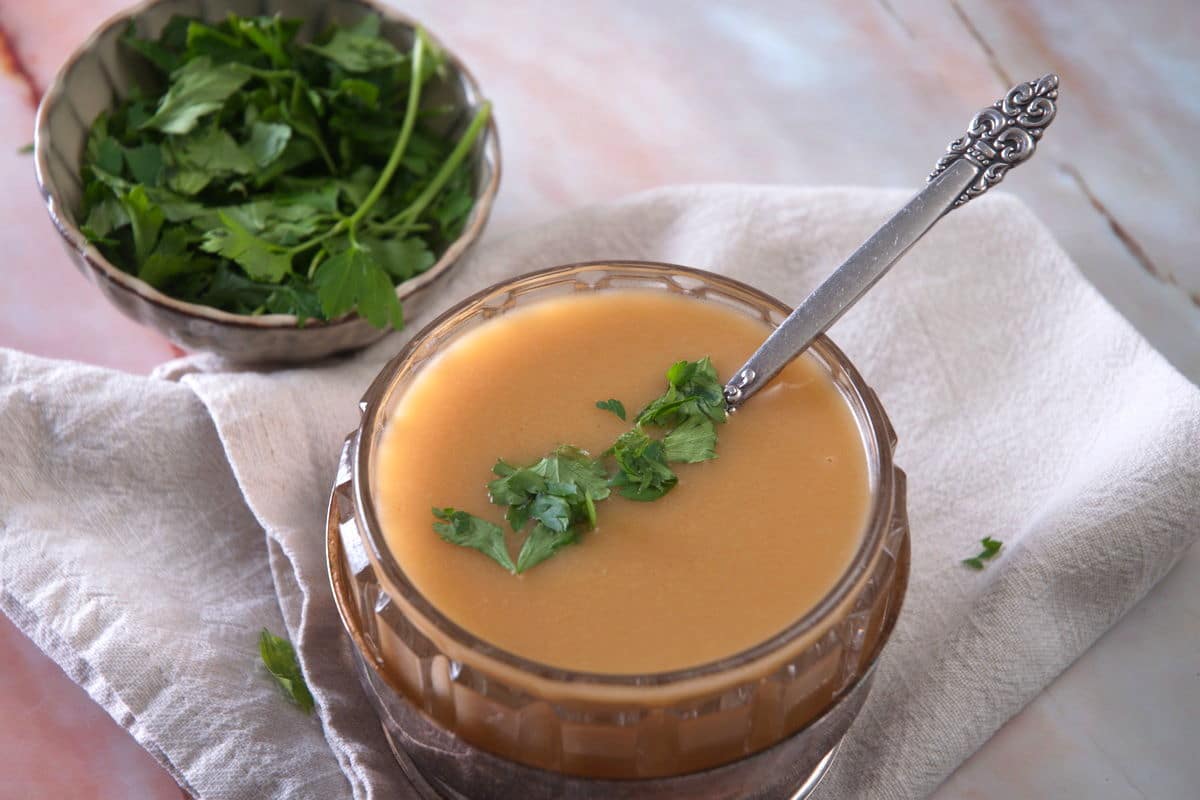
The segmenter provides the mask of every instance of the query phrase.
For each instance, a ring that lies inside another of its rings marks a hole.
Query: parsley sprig
[[[599,409],[606,410],[614,414],[622,421],[626,421],[626,410],[622,402],[616,399],[611,398],[606,400],[598,401],[594,405]]]
[[[264,628],[261,632],[259,640],[259,648],[262,661],[280,688],[289,699],[307,713],[312,713],[314,701],[303,676],[291,643],[286,639],[276,636]]]
[[[434,508],[434,530],[447,542],[479,550],[513,573],[522,573],[557,553],[561,548],[577,541],[581,532],[595,528],[597,520],[596,503],[609,497],[614,488],[621,496],[637,501],[651,501],[663,497],[679,480],[670,463],[693,463],[716,458],[716,425],[725,422],[727,414],[722,387],[709,357],[693,362],[679,361],[667,371],[668,390],[639,413],[632,429],[621,435],[600,459],[593,459],[585,450],[563,444],[534,464],[519,468],[500,459],[492,469],[497,477],[487,485],[492,504],[507,506],[505,518],[516,533],[532,524],[515,561],[510,557],[504,528],[467,512],[451,508]],[[596,407],[626,418],[624,405],[615,398],[596,402]],[[616,469],[611,475],[604,465],[604,457],[612,458]],[[661,439],[651,433],[662,431]]]
[[[984,537],[981,541],[982,550],[979,554],[971,558],[963,559],[962,563],[973,570],[979,571],[985,568],[985,561],[990,560],[998,554],[1003,545],[1001,541],[988,537]]]
[[[355,309],[376,327],[401,327],[404,316],[393,286],[428,269],[460,232],[473,204],[471,167],[466,157],[488,121],[491,106],[483,104],[456,141],[440,133],[446,109],[422,101],[430,81],[443,71],[444,56],[419,29],[407,54],[379,35],[380,19],[370,14],[351,27],[332,27],[310,44],[295,40],[303,21],[272,17],[244,18],[232,15],[217,25],[174,16],[157,39],[140,39],[132,26],[121,41],[152,65],[157,86],[148,92],[136,88],[127,99],[95,120],[86,143],[84,162],[83,232],[112,262],[171,296],[243,314],[288,313],[304,319],[332,319]]]
[[[617,462],[618,470],[611,483],[624,498],[640,501],[652,501],[661,497],[677,484],[678,478],[668,463],[694,463],[715,458],[716,425],[726,420],[726,407],[721,383],[709,357],[693,362],[679,361],[667,371],[668,390],[637,415],[634,428],[620,437],[607,453]],[[666,430],[661,440],[648,435],[646,427]]]

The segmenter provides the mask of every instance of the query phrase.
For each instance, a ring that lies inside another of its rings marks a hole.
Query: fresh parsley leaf
[[[541,563],[556,553],[559,549],[576,541],[577,535],[574,529],[566,527],[561,530],[555,530],[543,523],[534,526],[519,552],[515,568],[518,573],[524,572]]]
[[[457,236],[460,229],[474,203],[468,174],[460,170],[452,176],[445,189],[430,209],[430,215],[438,224],[444,236],[449,238]]]
[[[106,239],[111,232],[130,224],[130,218],[123,205],[115,194],[103,184],[94,182],[93,186],[101,190],[99,200],[93,200],[83,227],[89,231],[89,238],[95,240]]]
[[[286,696],[306,713],[312,713],[314,706],[314,701],[305,681],[292,646],[286,639],[274,635],[264,627],[259,638],[259,650],[262,661]]]
[[[602,465],[590,457],[584,450],[568,445],[564,445],[557,448],[552,455],[541,460],[533,469],[547,479],[548,482],[563,485],[572,484],[598,500],[606,498],[610,492],[605,471]]]
[[[433,524],[434,529],[446,542],[475,549],[483,553],[511,572],[517,572],[517,567],[513,562],[507,548],[504,532],[499,526],[464,511],[448,508],[433,508],[433,515],[440,521]]]
[[[970,568],[978,571],[983,570],[985,566],[984,562],[995,557],[1003,546],[1003,542],[989,537],[984,537],[981,541],[982,550],[979,554],[971,558],[963,559],[962,563]]]
[[[550,530],[559,533],[566,532],[572,525],[572,512],[571,507],[566,498],[567,495],[577,495],[576,487],[559,484],[554,486],[554,492],[549,491],[536,495],[529,507],[529,516]]]
[[[144,187],[139,185],[130,190],[120,201],[122,207],[129,219],[132,227],[135,257],[136,263],[142,265],[156,245],[164,219],[163,212],[150,200]]]
[[[403,312],[390,277],[368,251],[357,245],[352,246],[324,261],[318,268],[314,280],[323,313],[327,319],[333,319],[357,307],[360,314],[376,327],[401,327],[403,323]]]
[[[609,411],[618,417],[622,421],[626,421],[626,411],[624,406],[619,400],[613,399],[598,401],[594,405],[599,409]]]
[[[194,257],[188,252],[188,234],[183,227],[172,227],[165,230],[153,252],[148,255],[138,272],[138,277],[155,288],[162,289],[179,276],[209,268],[210,264]]]
[[[668,463],[693,463],[715,458],[716,431],[715,424],[726,421],[726,410],[722,384],[709,357],[694,362],[678,361],[667,371],[668,388],[664,394],[650,403],[635,419],[635,428],[620,437],[610,451],[620,469],[611,482],[622,496],[632,500],[649,501],[662,497],[676,485],[678,478]],[[661,441],[648,435],[643,425],[670,428]]]
[[[137,147],[124,149],[123,153],[125,162],[134,181],[149,187],[157,187],[164,167],[163,151],[160,145],[152,143],[145,143]]]
[[[322,45],[310,44],[308,48],[333,62],[348,72],[361,73],[397,65],[403,61],[403,57],[397,49],[386,40],[379,38],[377,34],[362,34],[343,29],[336,32],[328,42]]]
[[[308,202],[322,203],[321,196],[280,194],[282,195],[261,195],[251,202],[216,209],[213,213],[205,212],[193,220],[193,224],[206,229],[222,225],[220,214],[224,214],[253,234],[271,244],[290,246],[321,229],[327,221],[328,215]]]
[[[295,178],[279,180],[280,192],[271,196],[274,202],[281,206],[303,206],[324,214],[335,214],[338,210],[340,188],[335,182],[315,181]]]
[[[180,55],[161,42],[138,37],[135,24],[131,22],[122,36],[121,41],[124,46],[140,54],[165,75],[172,73],[179,65]],[[183,18],[174,17],[171,22],[175,22]]]
[[[608,498],[611,491],[603,465],[578,448],[562,445],[550,455],[528,467],[516,468],[500,459],[492,470],[498,477],[487,485],[492,503],[509,506],[505,516],[514,530],[519,530],[532,518],[556,532],[562,533],[570,526],[583,523],[592,528],[595,523],[594,502]]]
[[[532,502],[533,498],[546,489],[546,477],[532,468],[516,468],[500,459],[492,470],[499,477],[488,484],[488,491],[492,503],[499,505],[524,506]],[[512,525],[517,531],[528,517],[521,518],[521,523]]]
[[[200,247],[207,252],[216,253],[232,260],[241,266],[251,278],[277,283],[291,271],[291,255],[285,250],[252,234],[229,213],[222,211],[217,214],[222,227],[207,231]]]
[[[173,295],[187,300],[229,309],[240,314],[277,313],[294,313],[302,320],[320,316],[320,309],[310,288],[298,276],[290,275],[283,283],[275,284],[251,280],[227,261],[221,261],[212,272],[190,273],[177,278],[170,286]]]
[[[18,148],[17,153],[20,155],[25,155],[30,154],[34,152],[34,142],[30,142]]]
[[[199,169],[179,168],[172,171],[167,181],[169,189],[183,196],[192,196],[197,194],[207,187],[213,178],[211,174]]]
[[[256,167],[261,169],[269,165],[282,155],[292,135],[292,130],[288,125],[280,123],[270,123],[258,121],[252,124],[250,138],[244,149],[246,154],[253,162]]]
[[[192,133],[178,142],[175,147],[175,156],[179,165],[210,178],[228,174],[246,175],[254,171],[257,165],[255,159],[240,146],[228,132],[218,127],[212,126]]]
[[[636,420],[639,425],[646,424],[662,426],[677,424],[690,417],[702,416],[716,423],[724,423],[727,415],[723,387],[709,358],[705,357],[695,362],[681,361],[674,364],[667,372],[668,391],[641,411]]]
[[[230,28],[267,55],[273,67],[287,67],[291,59],[285,49],[295,35],[299,27],[295,20],[285,20],[277,16],[270,17],[246,18],[235,17],[229,20]]]
[[[687,418],[665,436],[663,440],[666,458],[669,462],[686,463],[695,463],[716,458],[715,448],[717,437],[715,426],[710,418],[703,416],[692,416]]]
[[[93,159],[93,166],[113,176],[119,176],[123,170],[124,157],[120,144],[114,139],[106,135],[98,138],[95,143]]]
[[[394,239],[363,239],[362,244],[370,250],[380,265],[397,281],[403,281],[429,269],[435,262],[435,258],[423,241],[417,238]]]
[[[347,97],[352,98],[367,108],[373,110],[378,107],[380,91],[377,85],[368,81],[355,78],[345,78],[338,83],[337,89],[333,96],[338,97]]]
[[[252,76],[237,63],[214,65],[209,57],[203,56],[185,63],[173,76],[171,87],[161,100],[154,115],[142,124],[143,128],[153,128],[167,134],[184,134],[190,132],[201,118],[221,109],[227,99],[242,87]]]
[[[631,500],[646,502],[658,499],[671,490],[678,483],[678,477],[668,465],[666,449],[662,442],[647,435],[638,427],[621,435],[609,452],[617,463],[618,473],[609,481],[620,495]]]
[[[314,145],[316,151],[321,157],[331,174],[336,174],[338,171],[325,143],[319,115],[311,93],[305,89],[304,84],[299,80],[295,80],[289,102],[278,107],[281,115],[291,126],[296,134],[304,137]]]
[[[193,220],[207,212],[203,206],[165,188],[147,188],[147,196],[164,212],[164,217],[167,222],[177,222]]]

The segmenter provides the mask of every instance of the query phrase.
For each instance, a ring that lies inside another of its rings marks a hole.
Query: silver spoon
[[[859,247],[826,281],[816,288],[771,334],[723,388],[729,411],[734,411],[810,345],[814,339],[829,328],[882,277],[897,260],[946,214],[999,183],[1010,168],[1030,158],[1043,132],[1055,117],[1059,79],[1053,72],[1037,80],[1016,85],[1004,97],[975,115],[965,136],[951,143],[928,179],[928,185]]]

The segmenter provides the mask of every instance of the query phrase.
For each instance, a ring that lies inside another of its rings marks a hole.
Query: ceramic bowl
[[[152,0],[110,18],[72,54],[58,73],[38,108],[35,137],[36,177],[48,211],[78,269],[124,314],[154,329],[186,350],[211,351],[239,362],[302,362],[365,346],[386,334],[354,313],[331,321],[309,321],[301,328],[293,314],[241,315],[172,298],[111,263],[80,231],[78,215],[82,202],[81,165],[88,131],[93,120],[127,94],[148,66],[118,41],[132,21],[141,35],[157,36],[174,14],[218,21],[231,12],[241,15],[279,15],[306,20],[298,37],[308,39],[332,23],[351,24],[370,12],[382,17],[381,33],[405,51],[410,46],[416,22],[390,9],[359,0]],[[428,271],[396,286],[396,293],[410,316],[429,287],[448,272],[482,233],[496,195],[500,174],[499,142],[495,122],[491,120],[473,150],[475,204],[459,238],[450,244]],[[462,108],[447,125],[452,133],[463,129],[484,98],[474,78],[454,54],[446,50],[446,74],[427,90],[427,96]]]

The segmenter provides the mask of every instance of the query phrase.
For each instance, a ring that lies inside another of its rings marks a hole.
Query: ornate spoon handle
[[[943,216],[999,183],[1010,168],[1030,158],[1043,132],[1055,116],[1058,93],[1058,76],[1049,74],[1038,80],[1015,85],[1004,97],[975,115],[963,137],[951,143],[931,174],[927,186],[859,247],[825,282],[816,288],[760,346],[723,389],[729,409],[734,411],[812,343],[885,274],[891,266]]]

